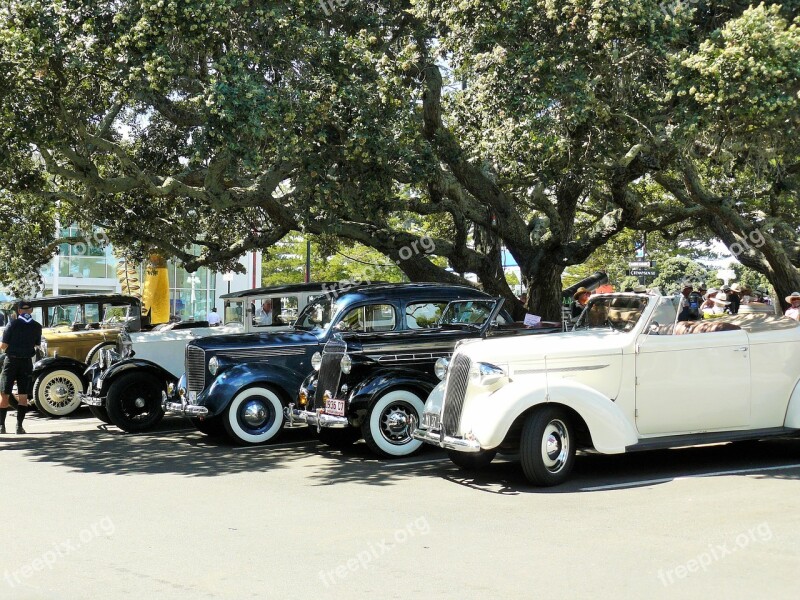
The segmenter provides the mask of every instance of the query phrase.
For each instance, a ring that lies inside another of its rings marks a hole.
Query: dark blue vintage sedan
[[[339,288],[331,289],[322,297],[306,306],[290,331],[220,336],[192,341],[186,347],[184,376],[164,399],[164,411],[191,417],[198,428],[207,433],[223,432],[239,444],[259,444],[272,440],[282,431],[286,418],[284,409],[295,399],[304,380],[313,370],[312,359],[319,360],[324,346],[334,335],[340,335],[348,344],[366,351],[389,347],[393,342],[414,333],[422,318],[435,319],[451,300],[490,297],[486,294],[468,286],[425,283],[408,284],[375,284],[344,291]]]

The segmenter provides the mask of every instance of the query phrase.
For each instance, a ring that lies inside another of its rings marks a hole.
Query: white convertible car
[[[457,347],[449,363],[441,361],[437,371],[443,380],[430,395],[414,438],[448,449],[451,460],[463,468],[476,468],[489,463],[497,452],[519,455],[526,479],[543,486],[562,484],[569,476],[577,448],[606,454],[800,434],[800,323],[784,317],[762,313],[727,316],[708,321],[676,322],[680,297],[618,293],[594,296],[573,331],[553,335],[466,342]]]

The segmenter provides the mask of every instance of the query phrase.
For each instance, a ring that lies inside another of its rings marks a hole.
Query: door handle
[[[745,352],[750,348],[746,346],[743,347],[740,347],[735,349],[734,351],[737,352]]]

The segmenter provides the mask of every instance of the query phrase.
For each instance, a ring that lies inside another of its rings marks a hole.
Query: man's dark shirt
[[[15,319],[5,328],[2,338],[2,342],[9,345],[5,351],[9,356],[24,357],[33,357],[35,354],[35,347],[39,345],[41,340],[42,326],[29,315],[21,315]]]

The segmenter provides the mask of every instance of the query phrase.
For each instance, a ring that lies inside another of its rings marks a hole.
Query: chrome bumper
[[[198,417],[207,416],[209,411],[207,407],[189,404],[184,398],[179,402],[174,402],[170,401],[166,393],[162,391],[162,407],[165,413],[176,414],[181,416]]]
[[[99,407],[105,404],[104,398],[85,394],[84,392],[79,394],[81,401],[81,403],[85,405]]]
[[[290,427],[295,425],[295,422],[303,423],[316,426],[318,429],[323,428],[344,428],[350,426],[347,417],[334,416],[325,414],[320,412],[295,409],[292,402],[284,410],[286,416]]]
[[[412,438],[426,443],[438,446],[442,448],[464,452],[473,453],[481,451],[481,446],[479,441],[443,435],[443,431],[439,431],[427,429],[414,428],[411,434]]]

